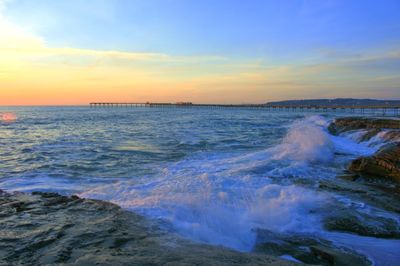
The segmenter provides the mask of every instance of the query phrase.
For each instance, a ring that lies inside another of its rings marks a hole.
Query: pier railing
[[[387,115],[398,116],[400,115],[400,106],[345,106],[301,105],[279,105],[257,104],[194,104],[185,102],[181,103],[154,103],[148,102],[144,103],[130,102],[92,102],[89,107],[98,108],[113,108],[120,107],[143,108],[200,108],[217,109],[236,108],[252,110],[281,111],[303,112],[307,111],[312,112],[345,112],[365,114]]]

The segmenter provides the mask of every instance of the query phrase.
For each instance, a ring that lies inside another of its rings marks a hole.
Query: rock
[[[354,266],[359,265],[367,265],[372,264],[372,263],[361,257],[359,257],[353,254],[346,253],[339,249],[330,248],[322,246],[311,246],[310,249],[312,254],[328,265],[332,265],[339,266],[343,265],[344,266],[350,265]]]
[[[400,143],[392,143],[382,147],[377,153],[372,156],[366,157],[361,157],[357,159],[352,161],[348,168],[351,172],[358,173],[367,177],[371,178],[383,178],[394,181],[400,183]]]
[[[394,119],[367,118],[357,117],[346,117],[344,118],[339,118],[337,119],[329,125],[328,129],[331,133],[336,135],[347,131],[356,130],[366,129],[367,130],[371,130],[371,132],[375,132],[377,134],[380,130],[385,129],[395,129],[400,130],[400,120]]]
[[[322,180],[318,182],[318,188],[325,191],[333,192],[348,198],[351,198],[359,202],[363,202],[372,206],[385,210],[389,212],[395,212],[400,213],[400,188],[393,184],[389,186],[385,183],[381,184],[378,182],[370,182],[364,179],[358,179],[355,181],[351,181],[344,179],[338,178],[327,180]],[[332,209],[337,208],[333,206]]]
[[[379,129],[373,128],[375,129],[370,129],[364,132],[360,137],[358,141],[361,142],[369,141],[369,140],[377,135],[381,132],[381,129]]]
[[[392,130],[388,131],[383,133],[385,134],[382,134],[382,138],[386,141],[400,142],[400,130]]]
[[[318,247],[312,246],[310,249],[313,255],[320,259],[327,261],[330,265],[335,265],[335,256],[331,253],[330,252],[325,250]]]
[[[263,229],[259,229],[257,232],[256,251],[271,255],[278,256],[289,255],[297,260],[307,264],[328,265],[350,265],[355,266],[360,265],[371,265],[372,263],[365,257],[361,255],[344,248],[335,247],[330,241],[324,240],[312,235],[302,234],[304,235],[287,235],[283,233],[276,233]]]
[[[242,253],[220,247],[198,244],[180,238],[159,228],[158,224],[154,224],[140,216],[122,209],[114,204],[101,201],[62,196],[55,193],[37,193],[29,194],[0,192],[0,265],[236,265],[290,265],[294,263],[263,254],[247,253]]]
[[[394,220],[389,218],[372,216],[367,214],[357,213],[350,213],[346,211],[338,212],[333,216],[332,216],[325,219],[324,224],[325,229],[332,231],[337,231],[353,233],[363,236],[368,236],[382,238],[392,238],[396,239],[400,238],[400,231],[399,224]]]
[[[360,137],[358,141],[361,142],[368,141],[374,137],[378,135],[383,142],[399,142],[400,140],[400,130],[388,130],[374,129],[370,129],[366,131],[360,136]]]
[[[360,176],[366,178],[379,180],[382,179],[394,181],[400,184],[400,119],[394,119],[368,118],[356,117],[347,117],[343,118],[339,118],[330,124],[328,128],[331,133],[336,135],[347,131],[358,130],[363,130],[363,134],[359,139],[360,142],[369,140],[379,134],[379,137],[385,142],[389,143],[381,148],[377,153],[372,156],[364,157],[360,157],[352,161],[348,167],[348,169],[353,175],[344,174],[339,177],[349,180],[356,180]]]
[[[361,177],[357,174],[353,173],[344,173],[342,174],[337,176],[337,178],[339,178],[350,181],[355,181],[359,179]]]
[[[39,195],[44,198],[54,198],[63,197],[58,194],[53,192],[32,192],[32,195]]]

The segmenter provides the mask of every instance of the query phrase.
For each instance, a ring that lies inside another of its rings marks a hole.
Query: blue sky
[[[400,88],[395,84],[400,81],[400,1],[390,0],[373,1],[369,0],[291,0],[286,1],[264,0],[250,0],[246,1],[232,0],[142,0],[59,0],[3,0],[2,16],[9,22],[23,28],[41,39],[46,47],[83,49],[103,51],[119,51],[137,53],[153,53],[171,56],[189,56],[197,57],[206,56],[227,58],[228,62],[220,63],[220,69],[223,65],[244,64],[256,64],[260,71],[288,67],[293,69],[286,80],[291,83],[293,75],[297,68],[305,69],[318,67],[326,71],[316,73],[317,77],[309,75],[299,79],[316,88],[304,93],[306,99],[313,96],[320,85],[321,91],[315,97],[340,97],[340,89],[344,92],[346,87],[354,89],[353,93],[342,94],[343,96],[400,98]],[[361,84],[363,79],[374,77],[375,84]],[[323,91],[339,88],[337,96]],[[285,98],[284,95],[269,98]],[[288,89],[287,99],[292,95]],[[278,82],[283,82],[283,76]],[[203,75],[199,70],[199,77]]]
[[[31,25],[33,30],[45,38],[50,45],[65,45],[85,48],[116,49],[177,54],[219,54],[254,56],[263,56],[277,53],[281,55],[303,53],[313,53],[326,50],[356,52],[362,52],[366,50],[396,47],[400,44],[400,1],[373,1],[369,0],[325,1],[314,0],[276,1],[252,0],[247,1],[231,0],[204,0],[200,1],[186,0],[75,0],[63,1],[41,0],[18,0],[9,2],[6,14],[11,20],[24,25]]]

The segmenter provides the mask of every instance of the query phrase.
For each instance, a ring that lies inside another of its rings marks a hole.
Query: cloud
[[[218,61],[222,61],[226,58],[219,56],[175,56],[159,53],[150,53],[123,51],[82,49],[70,47],[51,47],[47,46],[45,40],[33,32],[27,27],[23,27],[14,23],[13,23],[4,16],[4,11],[8,2],[12,0],[0,0],[0,48],[2,53],[11,55],[45,57],[82,57],[105,58],[121,60],[146,61],[151,62],[165,62],[180,63],[178,62],[191,63]]]
[[[399,74],[392,72],[399,69],[400,51],[389,51],[377,53],[339,53],[333,49],[306,63],[299,61],[282,64],[277,63],[271,64],[268,57],[258,58],[237,58],[214,55],[202,55],[184,56],[159,53],[145,53],[128,51],[84,49],[73,47],[50,47],[43,38],[28,28],[12,23],[3,15],[6,5],[5,0],[0,0],[0,104],[84,104],[90,101],[120,101],[124,100],[141,101],[182,101],[205,102],[263,102],[282,99],[330,97],[369,97],[400,98],[397,88],[400,80]]]
[[[0,12],[2,12],[4,10],[7,3],[8,2],[10,2],[10,0],[0,0]]]
[[[3,14],[6,6],[7,2],[11,2],[8,0],[0,0],[0,48],[4,54],[4,49],[19,49],[37,47],[43,47],[43,40],[31,32],[26,28],[19,26],[9,21]]]

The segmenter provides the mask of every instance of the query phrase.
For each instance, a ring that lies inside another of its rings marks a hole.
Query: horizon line
[[[172,102],[153,102],[149,101],[143,102],[131,102],[123,101],[119,102],[115,101],[111,102],[101,101],[97,101],[89,102],[81,104],[5,104],[7,105],[0,104],[0,107],[70,107],[89,106],[94,103],[125,104],[137,103],[144,104],[148,103],[155,104],[165,103],[168,104],[175,104],[184,102],[193,104],[228,105],[255,105],[266,104],[274,102],[297,101],[323,100],[366,100],[389,101],[400,101],[400,98],[391,99],[383,98],[385,99],[379,98],[341,98],[335,97],[337,98],[317,98],[295,99],[277,100],[269,101],[265,101],[261,103],[244,103],[246,102],[240,103],[221,103],[199,102],[182,101]]]

